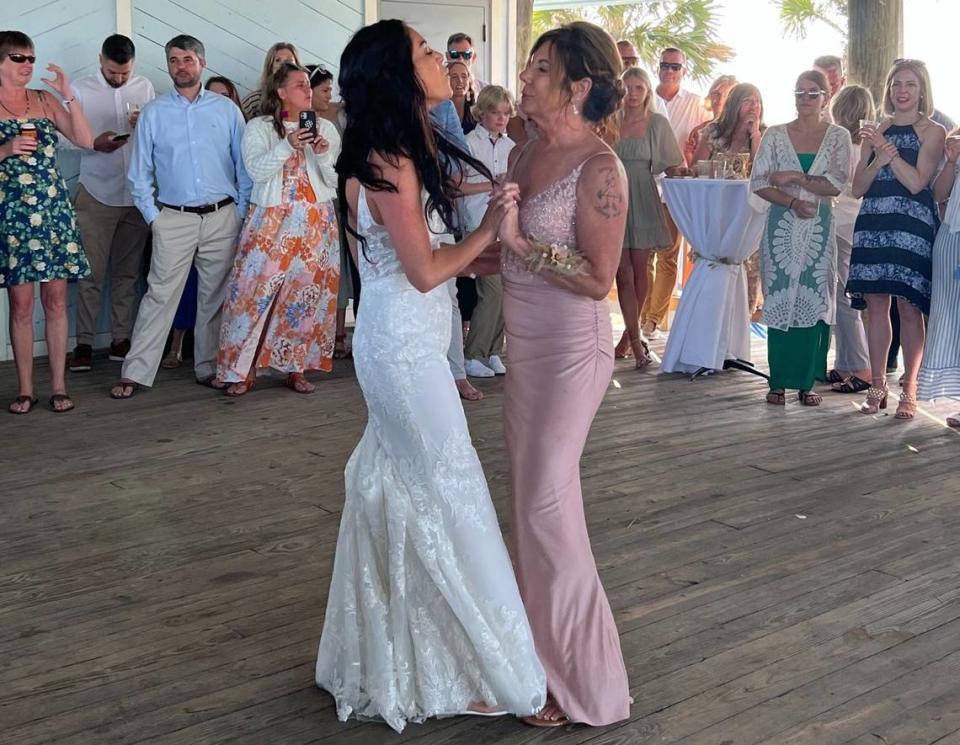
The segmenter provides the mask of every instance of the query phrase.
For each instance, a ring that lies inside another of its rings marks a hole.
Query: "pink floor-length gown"
[[[627,719],[630,701],[627,677],[613,615],[598,575],[586,526],[579,473],[580,461],[590,426],[611,379],[613,367],[612,331],[607,300],[598,301],[552,286],[504,252],[502,271],[509,371],[505,383],[505,430],[512,475],[513,507],[513,537],[518,581],[539,657],[546,671],[548,690],[570,720],[599,726]],[[523,200],[519,213],[522,233],[544,242],[576,247],[576,188],[583,164],[539,194]]]

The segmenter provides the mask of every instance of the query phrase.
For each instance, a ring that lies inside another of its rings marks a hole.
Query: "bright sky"
[[[796,75],[811,66],[812,60],[822,54],[842,54],[842,40],[839,34],[823,23],[812,24],[805,40],[784,37],[775,6],[765,0],[721,0],[722,14],[719,25],[720,40],[735,49],[737,54],[732,61],[717,67],[717,74],[732,73],[741,81],[754,83],[763,93],[766,124],[788,122],[795,114],[792,93]],[[904,56],[924,60],[931,75],[935,106],[955,120],[960,121],[960,87],[953,85],[951,71],[956,65],[956,29],[960,24],[960,3],[956,0],[905,0]],[[689,83],[688,87],[703,93],[709,85]]]

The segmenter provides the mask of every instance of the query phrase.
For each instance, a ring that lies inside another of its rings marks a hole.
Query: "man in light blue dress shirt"
[[[113,398],[130,398],[140,386],[152,386],[160,363],[163,349],[192,263],[196,265],[199,280],[194,353],[194,365],[197,382],[220,388],[215,378],[222,304],[235,253],[239,229],[248,205],[252,184],[242,162],[241,143],[244,125],[242,114],[230,100],[202,89],[201,72],[206,65],[203,43],[192,37],[181,34],[165,45],[168,69],[175,88],[144,107],[136,127],[128,177],[134,202],[153,231],[153,252],[148,279],[148,290],[141,303],[129,350],[123,365],[121,381],[110,390]]]

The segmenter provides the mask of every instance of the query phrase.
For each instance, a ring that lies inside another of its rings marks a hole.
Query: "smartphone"
[[[316,113],[312,110],[305,111],[301,111],[299,117],[299,127],[301,128],[310,130],[311,138],[316,138],[317,134],[317,126]]]
[[[131,137],[131,133],[122,133],[114,135],[111,139],[114,142],[123,142],[127,140]]]

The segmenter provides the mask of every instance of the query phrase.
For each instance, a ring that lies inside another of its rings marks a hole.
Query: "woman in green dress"
[[[629,185],[628,213],[621,260],[616,277],[618,297],[625,324],[624,336],[616,348],[623,353],[627,342],[634,354],[637,369],[651,364],[656,359],[640,332],[639,315],[649,288],[650,272],[648,267],[652,252],[668,249],[674,244],[667,225],[655,178],[659,174],[680,175],[683,171],[683,155],[668,120],[654,111],[653,98],[655,94],[648,74],[640,68],[630,68],[621,75],[626,91],[618,141],[614,149],[624,165]]]
[[[796,389],[802,405],[818,406],[823,400],[813,389],[816,380],[826,381],[826,358],[830,340],[830,326],[835,322],[837,253],[832,199],[848,184],[851,138],[845,128],[825,122],[821,115],[827,103],[828,81],[820,71],[802,72],[795,86],[797,118],[788,124],[770,127],[764,135],[752,169],[751,190],[770,205],[760,250],[764,301],[763,320],[768,326],[768,362],[771,374],[767,403],[784,405],[786,389]]]
[[[62,103],[43,91],[29,89],[36,59],[32,40],[20,31],[1,31],[0,36],[0,287],[7,287],[10,304],[10,328],[20,393],[7,409],[14,414],[28,414],[37,402],[33,388],[34,314],[35,283],[40,283],[40,295],[45,317],[45,338],[50,363],[51,389],[50,407],[57,413],[69,411],[75,406],[66,393],[65,374],[68,329],[67,312],[67,280],[82,278],[89,273],[67,187],[55,164],[58,131],[79,147],[92,148],[93,140],[89,126],[75,99],[66,74],[56,64],[46,66],[54,77],[42,80],[63,99]]]

